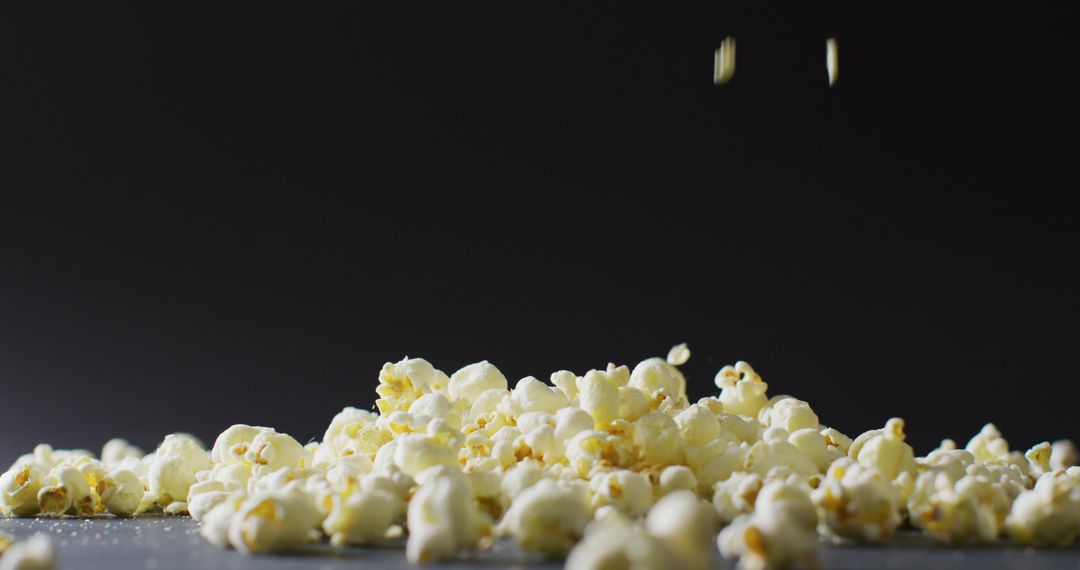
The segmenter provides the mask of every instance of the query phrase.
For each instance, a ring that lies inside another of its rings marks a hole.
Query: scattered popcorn
[[[739,566],[747,570],[782,567],[795,563],[810,567],[816,567],[817,536],[814,530],[818,523],[818,516],[809,494],[809,487],[804,484],[794,484],[779,480],[767,483],[758,494],[754,512],[737,518],[719,534],[717,542],[721,555],[727,558],[739,558]]]
[[[391,525],[397,522],[403,512],[403,504],[401,498],[383,490],[360,490],[344,498],[336,497],[332,508],[322,523],[322,527],[333,545],[340,546],[348,544],[363,545],[376,543],[384,538]]]
[[[588,528],[584,539],[575,546],[567,558],[565,568],[569,570],[604,570],[612,568],[632,568],[636,570],[659,570],[671,568],[678,557],[660,540],[615,512],[595,522]]]
[[[53,570],[57,567],[56,556],[51,540],[45,534],[36,534],[26,540],[12,544],[5,549],[0,546],[0,570]]]
[[[1008,534],[1019,543],[1046,546],[1065,545],[1074,541],[1080,529],[1080,490],[1072,479],[1061,471],[1054,471],[1041,476],[1032,489],[1022,492],[1013,503],[1005,524]]]
[[[667,355],[666,360],[669,364],[676,366],[680,366],[688,362],[691,355],[690,350],[685,342],[672,347]]]
[[[679,344],[664,358],[648,358],[631,367],[613,364],[581,374],[563,370],[550,374],[550,384],[530,375],[513,384],[488,361],[468,365],[448,376],[420,357],[385,364],[380,372],[374,411],[347,407],[333,417],[321,440],[305,444],[272,428],[235,424],[221,433],[209,450],[190,434],[171,434],[149,455],[121,438],[107,441],[98,460],[92,452],[37,446],[0,475],[0,514],[9,517],[127,517],[150,513],[193,516],[208,542],[244,553],[283,552],[326,539],[333,548],[404,538],[409,562],[452,561],[465,551],[491,548],[497,536],[512,539],[525,549],[565,561],[572,569],[712,567],[715,549],[748,570],[797,564],[813,567],[820,537],[839,542],[885,543],[904,525],[946,543],[992,543],[1006,536],[1017,543],[1044,546],[1071,544],[1080,534],[1080,470],[1077,449],[1068,439],[1035,444],[1025,454],[1011,448],[994,424],[987,424],[962,448],[948,438],[924,457],[916,457],[904,434],[904,421],[896,417],[854,439],[823,424],[808,402],[789,396],[768,394],[768,385],[746,361],[723,367],[714,379],[720,393],[690,403],[681,366],[691,357],[687,345]],[[46,538],[10,545],[0,568],[52,568],[53,555]],[[11,543],[0,534],[0,552]]]
[[[712,567],[712,543],[716,530],[716,516],[709,504],[698,497],[694,492],[687,490],[680,490],[667,495],[655,504],[649,512],[646,519],[646,528],[650,534],[664,542],[678,557],[681,567],[695,569]]]
[[[19,461],[0,477],[0,512],[8,516],[25,517],[39,513],[38,494],[42,486],[43,475],[37,465],[32,462]]]
[[[409,535],[406,547],[406,555],[409,561],[414,563],[439,561],[453,558],[460,550],[475,548],[483,537],[490,533],[490,524],[473,503],[473,495],[467,478],[454,468],[436,468],[426,471],[421,478],[425,480],[409,502],[407,518]]]
[[[865,467],[846,458],[836,461],[831,465],[825,478],[812,494],[815,503],[822,512],[822,521],[829,531],[837,536],[863,542],[879,543],[887,541],[901,522],[899,507],[900,495],[886,475],[875,467]]]
[[[561,484],[546,479],[538,482],[515,497],[510,508],[500,524],[500,532],[515,538],[524,549],[539,551],[550,557],[564,557],[580,539],[591,517],[586,501],[587,490]]]
[[[310,496],[296,489],[256,493],[245,500],[231,517],[228,530],[228,540],[233,547],[242,552],[256,553],[288,550],[314,539],[313,530],[319,527],[322,518]]]
[[[1071,440],[1058,440],[1053,443],[1051,447],[1051,453],[1049,461],[1049,467],[1054,470],[1064,470],[1076,465],[1080,462],[1080,453]]]

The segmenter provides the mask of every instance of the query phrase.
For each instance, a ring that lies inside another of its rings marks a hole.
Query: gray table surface
[[[247,556],[211,545],[198,534],[198,523],[186,517],[152,517],[133,519],[62,520],[40,519],[0,519],[0,528],[22,539],[39,532],[51,535],[58,550],[60,569],[159,570],[195,568],[307,570],[416,568],[405,560],[401,545],[365,549],[357,548],[335,549],[325,545],[315,545],[298,554]],[[1080,547],[1035,550],[1006,545],[971,548],[957,548],[934,545],[913,536],[901,536],[889,547],[827,546],[822,551],[822,568],[913,568],[1046,569],[1080,569]],[[562,565],[523,553],[508,542],[501,542],[490,552],[466,555],[458,562],[429,566],[433,568],[507,568],[552,569]],[[718,568],[732,568],[733,564],[727,561],[717,561]]]

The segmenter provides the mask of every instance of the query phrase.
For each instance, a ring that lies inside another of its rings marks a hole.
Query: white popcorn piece
[[[717,514],[719,523],[725,525],[735,520],[738,516],[752,512],[758,495],[764,484],[764,479],[758,474],[739,471],[715,485],[712,503]]]
[[[654,537],[638,526],[632,524],[614,511],[610,511],[587,528],[585,538],[574,547],[567,558],[565,566],[566,570],[604,570],[614,568],[632,568],[636,570],[658,570],[671,568],[678,557],[660,540]]]
[[[825,478],[811,496],[822,513],[822,521],[827,529],[837,536],[862,542],[881,543],[889,540],[901,522],[899,493],[884,473],[873,467],[865,467],[845,457],[831,464]]]
[[[861,442],[857,439],[851,446],[849,450],[849,455],[865,467],[875,467],[891,480],[896,478],[901,472],[912,471],[916,468],[913,451],[910,446],[905,443],[904,420],[897,418],[888,420],[884,429],[867,433],[872,434]]]
[[[556,387],[549,386],[530,376],[520,380],[511,393],[511,399],[517,414],[532,412],[545,412],[549,414],[555,414],[558,410],[567,406],[569,401],[565,394]]]
[[[171,434],[166,437],[150,459],[148,478],[148,491],[155,497],[157,502],[163,506],[175,501],[186,501],[190,487],[196,482],[195,473],[211,468],[210,455],[197,440],[185,434]]]
[[[664,402],[680,407],[686,407],[686,382],[684,376],[676,367],[663,359],[654,357],[642,361],[636,365],[630,375],[629,386],[640,391],[648,397],[654,410]]]
[[[1080,492],[1069,476],[1063,471],[1055,471],[1042,475],[1032,489],[1022,492],[1013,503],[1005,523],[1006,529],[1011,537],[1019,543],[1044,546],[1065,545],[1074,541],[1080,529]]]
[[[698,481],[692,470],[688,467],[683,465],[671,465],[663,469],[660,473],[655,490],[655,495],[659,497],[665,496],[674,492],[683,490],[694,491],[698,490]]]
[[[101,461],[107,469],[117,466],[126,459],[141,459],[145,456],[145,452],[141,449],[120,438],[115,438],[108,441],[103,447],[101,455]]]
[[[759,411],[759,420],[764,427],[779,427],[790,433],[809,428],[816,430],[820,429],[818,416],[814,413],[807,402],[787,396],[779,396]]]
[[[461,550],[477,547],[480,539],[490,534],[490,525],[485,516],[476,509],[468,480],[462,473],[451,468],[434,468],[426,472],[418,489],[409,503],[407,516],[409,536],[406,545],[406,556],[409,561],[415,563],[435,562],[452,558]]]
[[[577,382],[579,391],[578,398],[582,409],[591,415],[597,428],[602,428],[619,418],[620,398],[619,390],[622,377],[619,370],[611,370],[605,371],[591,370]],[[621,367],[622,371],[626,371],[625,367]]]
[[[399,521],[404,509],[404,504],[398,496],[382,490],[361,490],[350,495],[346,498],[335,500],[333,507],[322,524],[323,531],[330,537],[331,544],[336,546],[373,544],[383,539],[392,525]]]
[[[640,449],[643,459],[651,465],[660,467],[683,462],[681,431],[675,420],[667,414],[662,412],[652,412],[642,417],[635,422],[633,428],[633,442]]]
[[[569,402],[573,402],[578,395],[578,388],[577,383],[578,379],[574,373],[569,371],[561,370],[551,374],[549,379],[552,385],[561,390]]]
[[[376,401],[376,405],[381,413],[386,414],[395,411],[407,411],[413,402],[424,394],[435,392],[444,393],[448,388],[449,380],[443,372],[435,368],[426,360],[419,358],[406,358],[396,363],[385,363],[379,375],[379,386],[375,389],[380,398]],[[450,397],[456,397],[451,392]]]
[[[229,494],[208,510],[201,518],[200,534],[214,545],[225,548],[230,546],[229,537],[229,531],[234,517],[247,498],[245,491],[236,491]]]
[[[721,532],[717,540],[721,554],[728,558],[740,557],[739,567],[749,570],[762,570],[768,567],[781,567],[798,562],[811,567],[816,566],[817,537],[814,529],[819,520],[809,494],[809,488],[804,485],[795,485],[781,481],[773,481],[765,485],[758,494],[753,514],[740,516]]]
[[[114,515],[125,517],[135,515],[141,503],[145,493],[144,483],[135,473],[119,466],[114,468],[101,480],[97,484],[96,489],[105,510]]]
[[[666,360],[669,364],[676,366],[680,366],[686,363],[690,358],[691,354],[687,343],[682,343],[672,347],[669,351]]]
[[[683,440],[687,445],[696,446],[704,446],[717,439],[720,435],[720,423],[715,413],[700,404],[693,404],[677,414],[674,418],[680,430]]]
[[[582,536],[591,516],[583,489],[577,489],[544,479],[515,496],[499,527],[500,533],[514,537],[524,549],[538,551],[550,557],[561,557],[566,555]]]
[[[1065,470],[1080,463],[1080,453],[1072,441],[1068,439],[1053,441],[1049,463],[1050,468],[1054,470]]]
[[[0,477],[0,512],[9,516],[24,517],[33,516],[39,512],[38,495],[43,483],[43,477],[42,473],[35,463],[28,461],[20,461]]]
[[[397,439],[393,455],[393,464],[404,473],[414,477],[426,469],[439,465],[450,466],[458,465],[458,455],[463,439],[460,434],[439,419],[429,423],[427,434],[404,434]]]
[[[733,366],[725,366],[717,374],[715,380],[716,386],[721,389],[719,400],[723,405],[725,412],[755,418],[768,401],[766,394],[768,386],[747,362],[739,361]]]
[[[53,570],[57,567],[55,551],[52,542],[48,536],[39,533],[32,536],[27,540],[15,543],[5,550],[0,549],[0,570]]]
[[[641,516],[647,512],[652,503],[652,487],[647,477],[639,473],[623,469],[619,469],[602,474],[592,480],[591,487],[593,492],[592,503],[594,508],[606,505],[611,505],[627,516],[634,517]]]
[[[38,494],[38,506],[41,513],[48,516],[57,517],[70,513],[76,516],[86,517],[93,516],[96,512],[96,503],[89,484],[79,470],[68,465],[60,464],[52,470],[44,480]]]
[[[712,542],[716,533],[717,517],[710,505],[702,500],[692,491],[682,490],[667,495],[658,501],[650,510],[647,516],[645,526],[649,533],[665,543],[671,551],[677,555],[682,568],[701,569],[711,567],[712,559]]]
[[[508,382],[505,376],[493,365],[486,360],[468,365],[455,372],[449,379],[448,392],[451,399],[462,399],[470,403],[474,402],[483,392],[493,389],[506,390],[508,386]]]
[[[1009,453],[1009,447],[1007,442],[994,424],[988,422],[967,444],[965,449],[973,454],[978,461],[987,461],[999,459]]]
[[[1001,533],[1010,507],[1010,500],[1004,483],[995,482],[990,479],[990,471],[984,465],[972,463],[964,470],[964,474],[956,479],[954,465],[947,462],[938,462],[933,468],[920,474],[916,480],[908,501],[909,517],[913,525],[925,531],[930,536],[947,543],[987,543],[996,540]],[[961,451],[955,453],[959,454],[970,453]]]
[[[818,467],[811,458],[805,455],[794,445],[787,441],[787,434],[783,429],[773,428],[776,435],[770,439],[764,439],[751,446],[745,460],[745,469],[763,476],[768,474],[771,470],[777,467],[788,468],[806,477],[814,476],[819,474]]]
[[[312,541],[314,537],[312,531],[318,528],[322,518],[311,497],[299,490],[291,489],[284,491],[270,491],[250,496],[240,505],[231,519],[228,532],[229,543],[239,551],[250,553],[285,551]],[[223,504],[209,514],[208,518]]]

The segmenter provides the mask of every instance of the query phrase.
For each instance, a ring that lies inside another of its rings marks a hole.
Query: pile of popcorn
[[[788,396],[769,396],[763,378],[745,361],[723,367],[715,377],[720,394],[689,403],[680,366],[689,359],[689,348],[679,344],[665,358],[649,358],[631,368],[613,365],[579,375],[563,370],[551,375],[549,384],[528,376],[511,388],[505,375],[485,360],[448,375],[418,357],[385,364],[379,376],[377,412],[348,407],[333,418],[321,441],[304,444],[271,428],[235,424],[219,435],[209,451],[192,435],[171,434],[149,455],[121,440],[107,442],[99,459],[87,451],[60,451],[41,444],[0,476],[0,512],[13,517],[127,517],[149,512],[192,515],[208,541],[246,553],[282,552],[327,539],[334,546],[375,544],[404,538],[407,558],[415,563],[451,560],[464,551],[489,548],[501,537],[510,537],[523,549],[566,560],[570,569],[627,568],[710,567],[717,551],[748,569],[813,563],[820,543],[885,543],[901,528],[913,528],[946,543],[987,543],[1007,537],[1020,544],[1046,546],[1070,544],[1080,531],[1080,468],[1071,442],[1041,443],[1024,453],[1013,451],[994,425],[987,425],[961,449],[950,439],[922,458],[905,442],[905,421],[896,418],[853,439],[823,424],[807,402]]]

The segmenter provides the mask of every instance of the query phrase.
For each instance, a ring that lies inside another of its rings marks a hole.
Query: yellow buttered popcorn
[[[551,557],[564,557],[580,539],[592,517],[587,502],[587,489],[559,483],[549,479],[542,479],[515,496],[499,527],[501,533],[514,538],[525,550],[535,550]]]
[[[374,407],[341,407],[319,440],[306,441],[267,427],[236,424],[223,431],[208,450],[190,434],[171,434],[149,455],[121,438],[107,441],[98,460],[90,451],[37,446],[0,475],[0,515],[106,518],[151,513],[193,516],[208,542],[244,553],[283,552],[325,540],[333,548],[404,539],[407,559],[419,563],[455,560],[468,551],[492,548],[499,537],[552,558],[567,556],[567,568],[710,568],[716,547],[745,569],[813,564],[819,541],[887,543],[904,523],[932,539],[955,544],[990,543],[1004,539],[1037,546],[1070,544],[1080,535],[1080,474],[1076,448],[1067,439],[1037,443],[1025,453],[1012,449],[994,424],[987,424],[962,448],[948,438],[924,457],[916,457],[898,417],[853,439],[822,422],[808,400],[768,393],[769,386],[748,362],[739,361],[715,374],[716,392],[691,402],[683,370],[691,351],[682,343],[662,357],[646,358],[631,367],[614,363],[579,374],[566,370],[509,381],[496,365],[482,360],[448,375],[420,357],[386,363],[379,372]]]
[[[739,361],[735,365],[723,367],[717,374],[715,378],[715,385],[722,390],[718,399],[722,403],[725,412],[756,418],[761,409],[769,401],[766,393],[768,386],[747,362]]]

